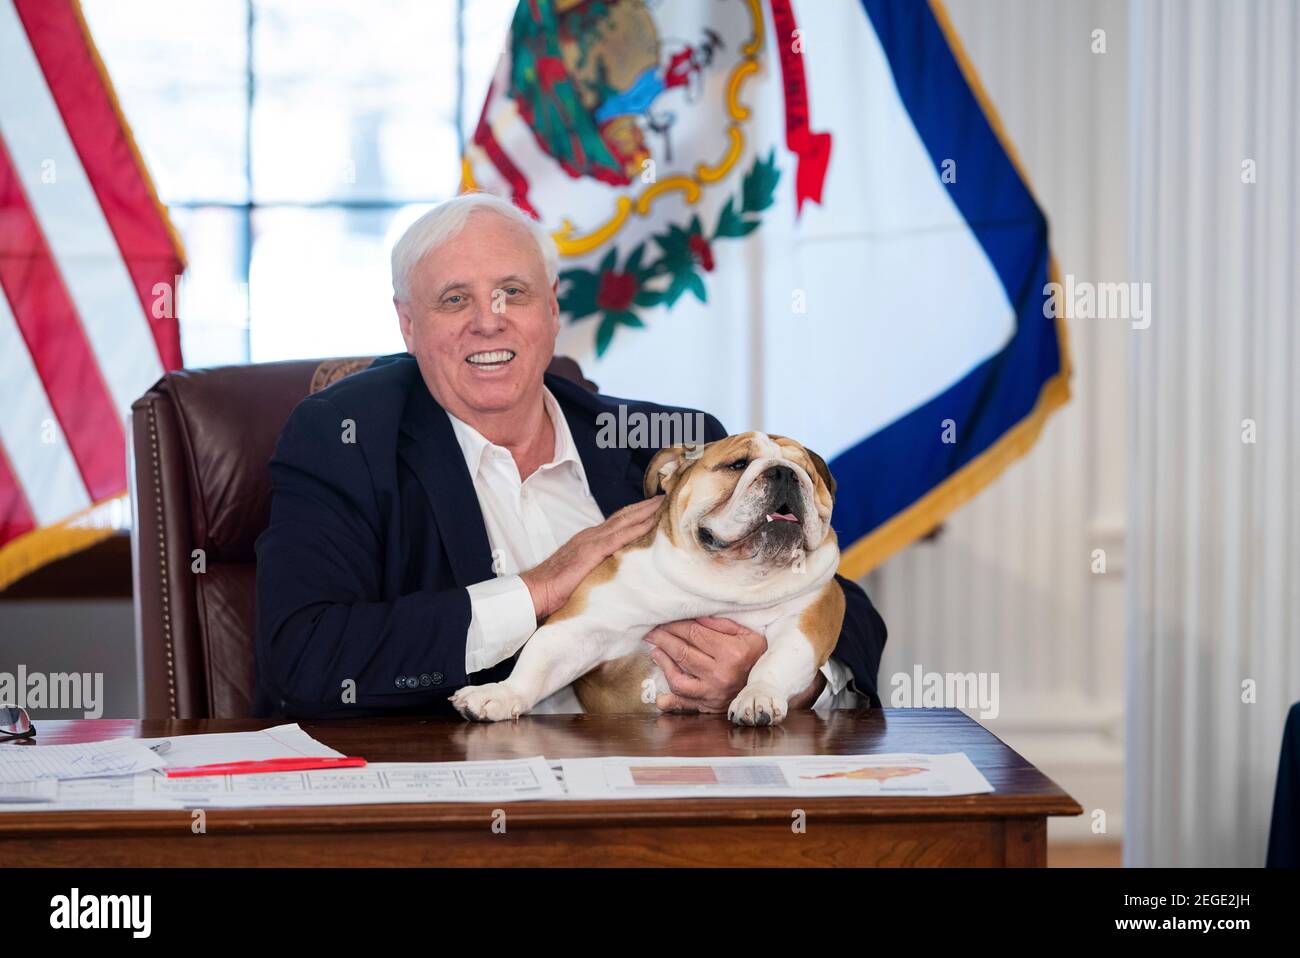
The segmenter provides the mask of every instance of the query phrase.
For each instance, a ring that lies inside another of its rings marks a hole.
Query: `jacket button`
[[[424,687],[429,687],[432,683],[432,679],[429,673],[422,673],[419,678],[420,685]]]
[[[395,684],[397,688],[406,688],[407,680],[405,676],[399,676],[395,680]]]
[[[442,673],[438,672],[434,672],[431,676],[432,684],[436,686],[441,685],[444,677]]]

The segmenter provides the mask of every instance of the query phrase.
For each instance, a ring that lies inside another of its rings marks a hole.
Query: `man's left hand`
[[[707,616],[665,623],[648,632],[644,640],[653,645],[650,656],[664,672],[671,691],[657,696],[656,705],[663,712],[724,712],[747,683],[750,670],[767,648],[766,637],[729,619]]]
[[[665,623],[648,632],[644,640],[652,645],[650,656],[664,672],[671,691],[657,695],[656,706],[663,712],[724,712],[747,683],[750,671],[767,648],[766,637],[729,619],[707,616]],[[819,669],[809,687],[791,698],[788,704],[791,710],[811,708],[827,684],[824,675]]]

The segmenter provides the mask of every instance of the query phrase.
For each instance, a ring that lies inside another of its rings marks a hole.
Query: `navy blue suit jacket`
[[[256,713],[262,715],[317,717],[453,712],[446,699],[461,686],[499,680],[509,675],[514,659],[467,676],[464,648],[472,611],[466,586],[494,577],[490,547],[472,479],[448,418],[429,391],[412,356],[390,356],[300,402],[285,426],[270,464],[273,491],[270,524],[257,541]],[[642,475],[656,449],[597,448],[597,416],[626,404],[629,413],[695,412],[592,393],[548,372],[544,377],[566,418],[596,501],[605,515],[643,498]],[[885,625],[860,586],[837,575],[846,596],[846,619],[834,655],[852,670],[857,689],[879,707],[876,678],[886,635]],[[708,441],[728,435],[716,418],[706,415]]]

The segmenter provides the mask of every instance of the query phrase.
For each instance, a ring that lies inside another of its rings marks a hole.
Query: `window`
[[[187,367],[305,357],[367,355],[403,349],[392,304],[388,252],[401,231],[432,204],[457,192],[464,130],[475,122],[513,14],[516,0],[148,0],[82,0],[86,18],[163,202],[184,241],[189,263],[179,294],[182,347]]]

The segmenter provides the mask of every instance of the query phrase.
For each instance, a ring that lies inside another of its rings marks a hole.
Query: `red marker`
[[[168,778],[296,771],[338,768],[363,767],[368,763],[364,758],[352,757],[301,757],[211,764],[199,766],[168,768],[163,771]]]

